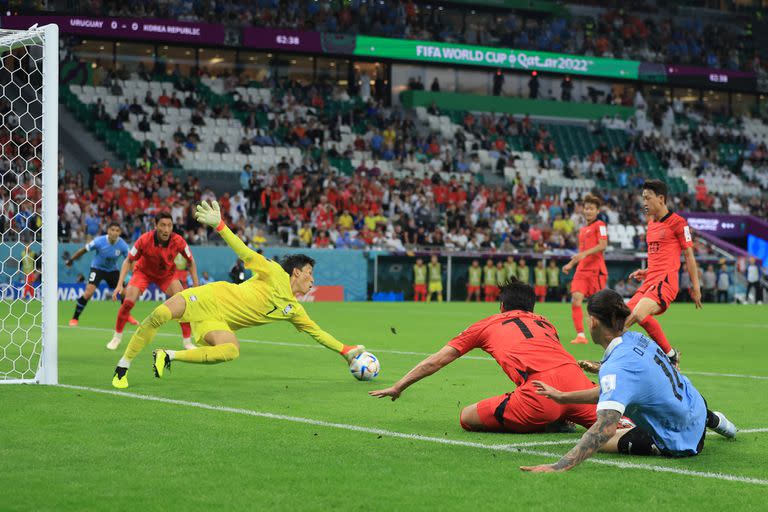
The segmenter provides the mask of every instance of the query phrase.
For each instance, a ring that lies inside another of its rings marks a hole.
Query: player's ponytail
[[[593,295],[588,299],[587,310],[589,315],[595,317],[608,328],[616,332],[622,332],[627,318],[631,313],[621,296],[616,292],[610,289],[604,289]]]

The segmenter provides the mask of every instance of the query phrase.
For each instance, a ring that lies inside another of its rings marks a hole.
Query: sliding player
[[[96,289],[102,281],[106,281],[107,285],[114,290],[117,286],[120,274],[118,260],[127,256],[130,247],[121,237],[121,226],[116,222],[110,222],[107,228],[107,234],[96,237],[84,246],[76,251],[70,258],[65,261],[65,265],[69,267],[87,252],[92,250],[95,254],[90,266],[88,282],[84,292],[76,301],[76,307],[72,317],[69,322],[70,328],[79,325],[79,318]],[[128,322],[135,326],[139,323],[129,314]]]
[[[594,386],[583,373],[575,360],[561,345],[555,327],[543,317],[533,313],[535,298],[533,287],[513,279],[502,287],[500,293],[501,313],[476,322],[436,353],[421,362],[391,387],[368,393],[378,398],[389,397],[394,401],[411,385],[434,373],[474,348],[480,348],[491,355],[517,387],[514,392],[486,399],[466,407],[461,411],[460,423],[464,430],[523,433],[544,432],[549,424],[564,421],[571,421],[589,428],[597,418],[594,405],[575,404],[563,406],[538,395],[532,383],[534,379],[570,390],[578,390]]]
[[[186,241],[179,235],[173,231],[173,222],[170,214],[166,212],[156,214],[155,221],[156,229],[141,235],[129,252],[121,267],[117,285],[113,294],[113,301],[120,295],[124,299],[117,316],[115,331],[112,339],[107,345],[107,349],[114,350],[120,345],[124,328],[130,317],[131,310],[140,296],[152,282],[168,296],[172,296],[184,289],[179,280],[175,278],[176,267],[174,260],[179,253],[187,260],[194,285],[199,284],[196,265]],[[182,323],[181,327],[184,347],[194,346],[191,339],[191,330],[188,323]],[[122,284],[131,269],[133,274],[125,290]]]
[[[543,382],[534,382],[539,394],[564,405],[576,403],[597,403],[597,421],[582,437],[578,444],[555,464],[520,468],[526,471],[543,472],[565,471],[574,467],[598,451],[638,455],[660,455],[668,457],[685,457],[699,454],[703,448],[706,427],[728,438],[735,438],[736,428],[722,413],[710,411],[705,400],[688,379],[677,371],[656,344],[643,334],[626,330],[625,323],[630,313],[621,296],[613,290],[606,289],[590,297],[587,308],[592,341],[606,349],[600,373],[600,386],[578,391],[562,392]],[[626,415],[636,426],[630,429],[617,429],[622,415]]]
[[[171,320],[191,323],[197,344],[196,348],[178,351],[160,349],[153,351],[153,369],[156,377],[162,377],[166,368],[170,369],[172,361],[209,364],[231,361],[239,357],[240,345],[234,331],[242,328],[262,325],[277,321],[289,321],[300,331],[308,333],[319,343],[340,354],[348,361],[365,350],[362,345],[350,346],[342,344],[312,321],[295,297],[309,292],[313,284],[313,259],[300,254],[287,257],[281,265],[265,258],[245,245],[222,221],[218,203],[214,201],[211,205],[204,201],[197,208],[195,216],[199,222],[215,228],[237,255],[253,273],[253,277],[240,284],[220,281],[187,289],[172,297],[156,308],[142,323],[131,339],[115,370],[112,385],[117,388],[128,388],[127,372],[133,360],[145,346],[152,341],[160,327]]]
[[[574,344],[584,344],[588,343],[584,333],[582,303],[584,298],[590,296],[606,287],[608,274],[604,256],[604,252],[608,244],[608,239],[606,225],[597,218],[602,201],[596,196],[589,194],[583,198],[583,214],[588,224],[579,230],[578,240],[579,250],[563,268],[563,272],[568,274],[575,265],[576,269],[571,285],[572,309],[572,319],[577,335],[570,343]]]

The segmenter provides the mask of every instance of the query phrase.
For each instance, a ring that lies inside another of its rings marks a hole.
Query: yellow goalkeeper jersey
[[[278,321],[290,321],[297,330],[309,334],[319,343],[337,352],[342,352],[344,345],[330,334],[324,331],[309,317],[304,308],[297,300],[291,289],[289,276],[277,262],[269,260],[246,246],[227,226],[219,232],[222,237],[244,263],[245,267],[253,271],[253,276],[245,282],[238,284],[221,281],[185,290],[182,294],[187,302],[187,310],[180,321],[191,321],[196,337],[205,336],[204,330],[217,330],[216,321],[223,322],[232,330],[261,325]]]

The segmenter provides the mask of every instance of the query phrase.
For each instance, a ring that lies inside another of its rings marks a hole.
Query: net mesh
[[[0,380],[33,380],[37,372],[42,349],[41,258],[42,224],[42,178],[43,138],[42,127],[43,33],[35,30],[21,32],[0,30],[0,315]]]

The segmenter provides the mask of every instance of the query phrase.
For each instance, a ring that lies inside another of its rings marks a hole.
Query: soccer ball
[[[380,364],[378,359],[374,355],[369,352],[363,352],[352,359],[350,363],[350,371],[355,378],[362,381],[369,381],[375,379],[380,370]]]

